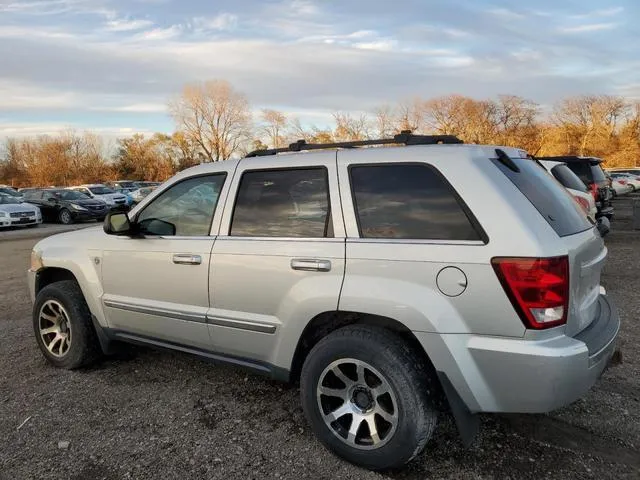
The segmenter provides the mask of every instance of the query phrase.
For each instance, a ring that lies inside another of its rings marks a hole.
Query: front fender
[[[81,251],[72,247],[58,246],[51,246],[42,251],[42,260],[43,268],[36,273],[41,274],[45,268],[58,268],[66,270],[72,273],[76,279],[78,283],[90,310],[100,325],[104,327],[109,326],[104,313],[101,301],[103,290],[101,280],[102,252],[98,250],[91,250]]]

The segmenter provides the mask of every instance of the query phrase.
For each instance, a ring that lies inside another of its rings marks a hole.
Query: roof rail
[[[299,140],[291,144],[287,147],[263,150],[255,150],[247,154],[245,158],[275,155],[279,153],[292,152],[299,152],[305,150],[312,150],[342,148],[353,148],[365,146],[394,144],[413,145],[455,144],[461,144],[464,142],[453,135],[416,135],[412,134],[411,130],[404,130],[392,138],[386,139],[381,139],[330,143],[312,144],[308,143],[304,140]]]

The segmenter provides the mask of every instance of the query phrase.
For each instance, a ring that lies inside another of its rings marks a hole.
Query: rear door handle
[[[200,255],[188,254],[174,254],[172,258],[174,264],[185,265],[200,265],[202,262],[202,258]]]
[[[314,259],[291,259],[291,268],[295,270],[308,271],[314,271],[327,272],[331,270],[331,260]]]

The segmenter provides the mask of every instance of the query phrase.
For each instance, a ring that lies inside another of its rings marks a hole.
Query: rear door
[[[213,248],[210,281],[211,308],[207,316],[214,349],[222,353],[278,365],[277,352],[290,359],[299,337],[307,323],[318,314],[336,310],[344,273],[345,239],[337,182],[335,150],[307,154],[251,158],[241,160],[234,176],[219,235]]]

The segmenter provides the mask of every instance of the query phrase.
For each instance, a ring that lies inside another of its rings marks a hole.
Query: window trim
[[[209,224],[208,229],[208,235],[202,235],[187,236],[183,235],[174,235],[170,236],[166,235],[161,235],[145,234],[145,238],[147,236],[155,238],[178,239],[201,239],[205,238],[210,239],[216,236],[211,234],[211,230],[216,212],[227,178],[228,173],[225,170],[220,172],[209,172],[191,176],[180,180],[169,185],[157,194],[158,195],[136,213],[133,219],[133,223],[138,223],[139,216],[151,205],[153,205],[162,195],[176,186],[187,181],[202,177],[219,176],[223,176],[223,180],[221,185],[220,192],[216,200]]]
[[[356,222],[358,231],[358,239],[369,241],[403,243],[455,244],[474,245],[487,245],[490,239],[473,213],[455,189],[441,172],[433,165],[429,163],[418,161],[408,161],[406,162],[382,162],[360,163],[352,163],[347,166],[350,193]],[[405,239],[378,237],[363,237],[359,214],[353,186],[352,169],[362,167],[401,166],[416,166],[420,166],[432,171],[454,198],[469,222],[471,227],[479,236],[479,240],[439,239]]]
[[[333,218],[332,211],[328,168],[324,165],[319,165],[309,165],[299,166],[247,169],[242,171],[238,180],[237,186],[233,202],[227,235],[227,238],[242,239],[258,239],[262,240],[267,239],[292,241],[299,240],[311,240],[315,241],[319,240],[336,239],[335,234],[332,238],[324,236],[320,237],[264,236],[232,235],[232,230],[237,206],[237,202],[245,174],[250,173],[281,171],[310,170],[322,170],[324,175],[326,192],[327,206],[328,208],[323,231],[326,236],[328,229],[329,221],[333,222]]]

